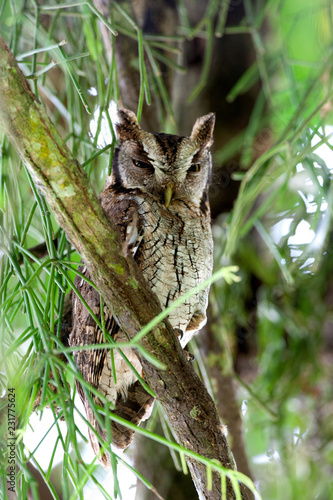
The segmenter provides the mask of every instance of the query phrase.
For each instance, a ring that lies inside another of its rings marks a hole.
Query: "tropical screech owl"
[[[118,145],[114,155],[112,174],[108,179],[100,197],[103,209],[119,228],[126,247],[133,255],[150,286],[157,296],[163,309],[211,275],[213,246],[210,223],[210,210],[208,202],[208,186],[211,170],[211,148],[215,116],[211,113],[197,119],[190,137],[183,137],[161,133],[149,133],[141,129],[133,112],[121,108],[118,112],[118,122],[116,126]],[[88,382],[116,406],[113,413],[137,425],[150,415],[153,399],[144,389],[133,372],[115,349],[114,358],[117,378],[116,383],[112,375],[110,351],[101,349],[75,352],[75,361],[84,378]],[[188,298],[168,316],[172,327],[178,330],[183,348],[205,323],[209,287]],[[111,425],[112,443],[119,448],[127,448],[133,437],[133,431],[113,421],[102,428],[97,421],[82,386],[77,382],[78,391],[85,407],[88,420],[97,433],[89,429],[89,435],[95,455],[100,454],[100,444],[97,434],[103,442],[107,437],[106,427]],[[75,293],[73,299],[73,328],[70,339],[70,345],[88,345],[105,342],[104,335]],[[100,296],[84,279],[77,276],[75,285],[95,314],[100,317]],[[105,326],[110,335],[119,342],[128,340],[116,323],[108,309],[104,307]],[[138,373],[143,374],[140,362],[132,349],[127,348],[122,350]],[[109,466],[109,457],[105,452],[100,459],[105,466]],[[91,395],[95,402],[103,406],[96,395]],[[89,277],[85,267],[82,272]]]

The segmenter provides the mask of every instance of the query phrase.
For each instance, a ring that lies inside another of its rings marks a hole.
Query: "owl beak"
[[[173,188],[171,184],[168,184],[165,189],[164,194],[164,204],[166,208],[168,207],[170,203],[173,196]]]

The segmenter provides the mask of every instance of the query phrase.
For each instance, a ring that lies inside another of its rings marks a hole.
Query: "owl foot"
[[[195,360],[195,356],[194,354],[190,352],[185,348],[184,351],[186,357],[189,362],[193,362]]]
[[[183,330],[182,330],[179,328],[175,328],[173,329],[178,338],[179,341],[181,341],[183,337]]]
[[[180,341],[183,339],[184,333],[180,328],[174,328],[174,331],[177,336],[179,341]],[[188,361],[192,362],[195,358],[194,354],[190,353],[186,348],[184,348],[184,352],[186,356]]]

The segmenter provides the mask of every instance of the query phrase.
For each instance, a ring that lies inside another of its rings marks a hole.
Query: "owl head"
[[[213,142],[213,132],[215,121],[215,115],[211,113],[197,119],[193,127],[191,135],[187,137],[161,133],[150,133],[143,130],[140,126],[134,113],[125,109],[118,109],[118,122],[116,126],[116,132],[118,140],[118,146],[115,152],[111,180],[111,185],[120,189],[128,190],[137,189],[144,193],[153,197],[168,207],[178,200],[199,204],[206,201],[211,168],[211,159],[210,148]]]

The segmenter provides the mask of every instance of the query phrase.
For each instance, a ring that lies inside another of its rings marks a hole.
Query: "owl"
[[[111,175],[107,180],[100,197],[101,204],[106,214],[117,226],[121,235],[125,252],[132,254],[152,290],[156,294],[163,309],[211,276],[213,246],[210,221],[210,209],[208,199],[208,189],[211,170],[211,152],[215,115],[211,113],[197,119],[189,137],[158,133],[148,133],[141,128],[134,113],[120,108],[116,128],[118,145],[115,150]],[[122,348],[122,356],[115,348],[113,352],[116,380],[113,376],[110,349],[75,351],[75,361],[84,379],[111,402],[111,412],[137,425],[150,415],[154,399],[148,394],[124,359],[124,354],[139,374],[144,377],[141,365],[134,351],[129,348]],[[130,445],[134,431],[114,421],[106,422],[100,414],[98,419],[91,407],[86,393],[77,380],[77,389],[83,403],[90,425],[88,431],[93,450],[105,467],[110,465],[109,453],[101,452],[101,443],[111,435],[113,446],[123,449]],[[170,313],[168,318],[183,348],[205,323],[209,287],[188,298]],[[100,344],[107,341],[80,299],[73,294],[73,329],[70,336],[70,346]],[[77,276],[74,285],[95,314],[101,318],[99,293],[81,277]],[[103,306],[105,326],[109,334],[116,342],[129,341],[115,321],[107,307]],[[97,405],[104,406],[94,392],[89,395]],[[89,279],[89,274],[84,266],[80,271]]]

